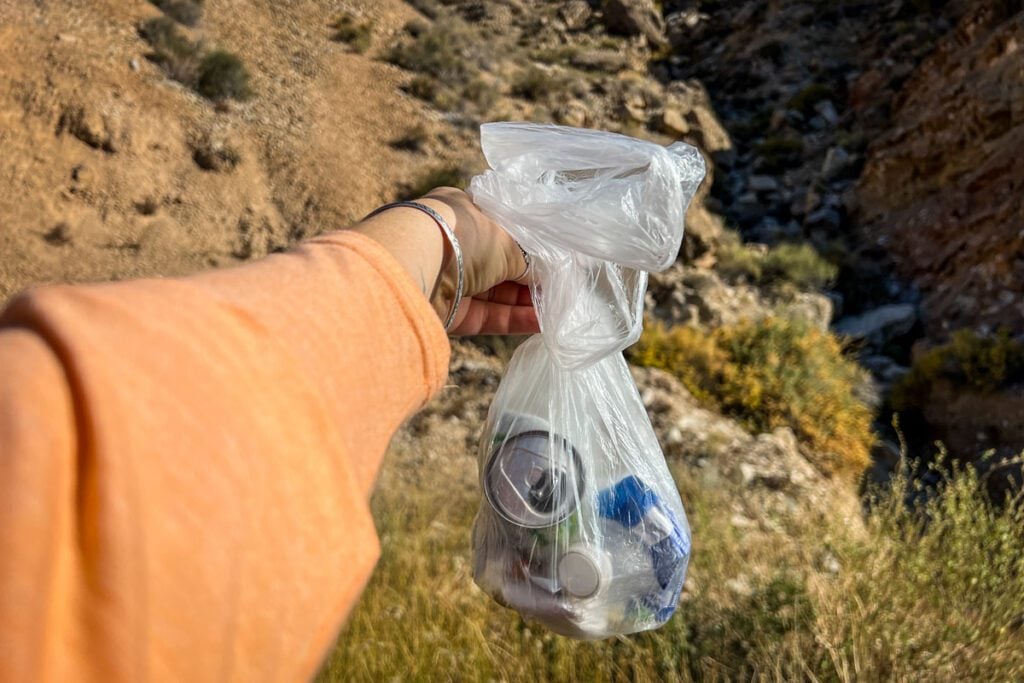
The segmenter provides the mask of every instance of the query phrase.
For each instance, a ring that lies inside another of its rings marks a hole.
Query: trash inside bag
[[[690,554],[690,533],[682,503],[621,351],[640,337],[647,272],[664,269],[675,260],[681,242],[686,209],[704,175],[704,161],[695,148],[680,142],[667,148],[612,133],[536,124],[496,123],[482,126],[482,148],[491,169],[473,179],[469,190],[475,202],[518,241],[531,257],[531,288],[542,331],[517,348],[491,406],[478,454],[483,498],[473,531],[474,576],[478,585],[500,603],[564,636],[593,639],[657,628],[672,615],[679,600]]]

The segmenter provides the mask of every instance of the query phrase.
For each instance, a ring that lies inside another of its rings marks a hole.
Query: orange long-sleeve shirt
[[[410,278],[381,246],[365,236],[342,232],[315,239],[294,251],[238,268],[185,278],[35,289],[14,299],[0,318],[0,681],[284,681],[309,679],[324,656],[377,559],[379,548],[367,503],[383,452],[394,430],[439,388],[447,369],[449,346],[436,316]]]

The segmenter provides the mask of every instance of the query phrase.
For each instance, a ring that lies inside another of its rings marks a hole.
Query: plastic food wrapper
[[[621,351],[640,338],[647,274],[673,264],[681,243],[686,209],[704,175],[704,160],[696,149],[681,142],[665,147],[611,133],[546,125],[495,122],[482,127],[482,148],[491,169],[473,179],[469,191],[477,205],[508,230],[531,256],[532,292],[542,331],[517,348],[490,408],[478,456],[483,497],[473,530],[474,576],[478,585],[500,603],[564,636],[593,639],[657,628],[673,614],[681,593],[690,554],[690,533],[683,505]]]

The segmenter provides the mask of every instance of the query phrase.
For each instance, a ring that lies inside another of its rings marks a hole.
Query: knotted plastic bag
[[[531,256],[532,292],[542,331],[517,348],[492,404],[480,446],[479,462],[483,498],[473,531],[475,581],[497,601],[563,635],[591,639],[657,628],[675,612],[690,556],[690,533],[682,503],[621,351],[640,338],[647,273],[673,264],[681,244],[686,209],[704,175],[704,160],[694,147],[678,142],[668,148],[612,133],[536,124],[496,123],[482,126],[482,148],[491,170],[473,179],[469,190],[475,202],[510,233]]]

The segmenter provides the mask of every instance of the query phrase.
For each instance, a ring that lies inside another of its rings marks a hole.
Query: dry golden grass
[[[686,593],[677,613],[660,631],[587,644],[555,636],[492,603],[472,582],[469,530],[479,498],[464,462],[451,469],[442,456],[426,469],[403,450],[393,453],[373,505],[383,543],[383,557],[371,583],[317,680],[322,681],[618,681],[817,680],[821,681],[1020,680],[1024,675],[1024,548],[1021,508],[1012,506],[999,510],[981,501],[977,479],[961,474],[916,515],[901,503],[910,490],[899,482],[892,495],[880,498],[862,527],[808,512],[775,521],[778,530],[735,528],[730,522],[731,504],[741,492],[696,479],[693,472],[677,467],[675,474],[690,514],[695,548]],[[739,576],[749,589],[731,588]]]

